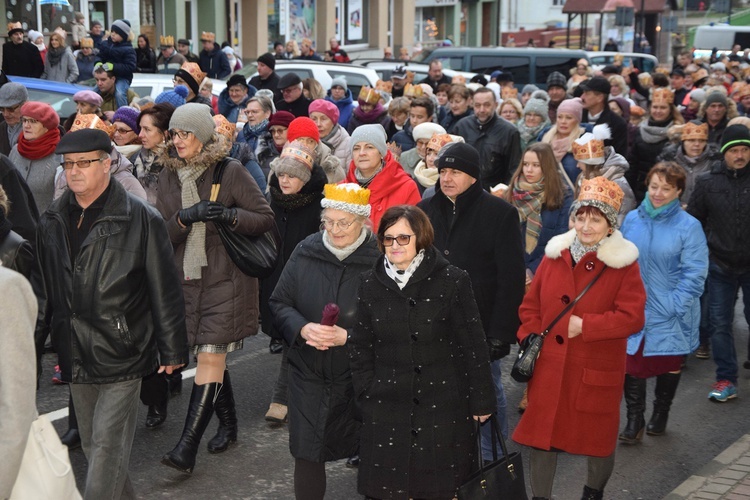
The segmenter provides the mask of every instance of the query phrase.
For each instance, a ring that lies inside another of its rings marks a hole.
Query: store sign
[[[460,2],[457,0],[415,0],[415,6],[419,8],[420,7],[436,7],[451,6],[456,5]]]

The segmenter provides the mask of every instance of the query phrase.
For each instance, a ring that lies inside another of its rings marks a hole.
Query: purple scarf
[[[357,118],[361,122],[365,124],[370,124],[379,123],[379,119],[385,111],[384,107],[379,103],[369,112],[363,112],[361,106],[362,103],[360,101],[360,107],[356,107],[353,112],[353,113]]]

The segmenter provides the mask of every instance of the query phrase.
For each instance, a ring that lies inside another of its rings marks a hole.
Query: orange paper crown
[[[603,204],[614,209],[615,212],[619,211],[624,195],[622,189],[613,181],[609,180],[602,176],[582,180],[580,192],[577,201],[584,205],[598,206],[598,204]]]
[[[390,81],[384,81],[379,79],[376,83],[375,88],[375,90],[381,90],[390,93],[392,92],[393,83]]]
[[[404,97],[416,98],[421,97],[425,94],[421,86],[412,84],[411,83],[407,83],[404,88],[404,94],[403,92]]]
[[[603,159],[605,155],[604,145],[604,141],[596,139],[592,139],[583,145],[573,142],[572,148],[574,156],[577,161],[583,161],[597,159]]]
[[[690,140],[703,140],[707,141],[709,136],[709,128],[708,123],[695,124],[691,122],[689,122],[684,125],[681,136],[681,141]]]
[[[225,116],[220,114],[216,114],[213,118],[216,127],[216,131],[221,135],[227,138],[230,143],[234,140],[234,134],[236,129],[236,125],[229,122]]]
[[[80,40],[80,47],[83,48],[92,48],[94,47],[94,43],[93,39],[89,38],[84,38]]]
[[[503,87],[501,90],[501,98],[504,100],[512,98],[517,99],[518,93],[518,89],[514,87]]]
[[[114,131],[114,125],[109,125],[94,114],[83,114],[77,113],[70,130],[71,132],[83,129],[98,129],[107,133],[112,138]]]
[[[740,85],[736,92],[736,96],[738,100],[740,100],[744,97],[750,95],[750,84],[744,84]]]
[[[207,32],[203,31],[201,35],[201,41],[204,41],[215,42],[216,35],[211,32]]]
[[[174,46],[174,37],[170,35],[166,36],[160,36],[160,46],[165,47]]]
[[[674,93],[667,88],[657,88],[653,90],[652,97],[652,104],[665,104],[670,105],[674,103]]]
[[[367,86],[363,86],[360,90],[358,100],[364,101],[365,103],[375,105],[379,102],[380,98],[380,94],[378,94],[376,90]]]

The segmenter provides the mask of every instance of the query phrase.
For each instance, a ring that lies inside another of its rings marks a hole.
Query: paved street
[[[292,477],[293,461],[288,451],[286,428],[270,429],[263,420],[281,357],[268,354],[266,335],[259,335],[246,341],[244,350],[230,356],[230,365],[240,421],[239,443],[224,454],[211,455],[206,452],[204,438],[195,471],[192,476],[183,475],[160,464],[160,457],[174,446],[182,430],[192,379],[185,381],[183,393],[172,399],[167,422],[158,430],[147,430],[143,425],[146,409],[142,407],[131,460],[131,476],[140,498],[221,499],[293,499]],[[723,404],[711,403],[706,397],[713,379],[713,362],[698,360],[691,356],[682,379],[669,421],[667,435],[660,437],[645,436],[642,445],[632,447],[618,446],[615,471],[605,492],[606,499],[661,499],[709,464],[722,464],[713,460],[750,431],[750,371],[740,368],[739,399]],[[566,500],[579,498],[586,472],[585,458],[560,456],[553,498]],[[327,499],[342,500],[362,498],[356,494],[356,473],[340,462],[329,464]],[[55,360],[52,354],[45,356],[45,371],[38,399],[39,413],[51,412],[67,406],[68,390],[65,386],[54,386],[49,382]],[[746,359],[748,332],[741,308],[737,308],[735,325],[740,364]],[[515,410],[523,388],[506,376],[506,389],[512,428],[520,417]],[[86,460],[81,451],[76,450],[70,454],[81,488]],[[54,421],[61,434],[67,427],[66,419]],[[650,380],[648,411],[650,416],[654,380]],[[217,425],[215,418],[206,435],[211,438]],[[524,449],[525,468],[528,483],[528,456]],[[511,360],[504,360],[503,369],[509,370]],[[721,498],[698,496],[694,498]]]

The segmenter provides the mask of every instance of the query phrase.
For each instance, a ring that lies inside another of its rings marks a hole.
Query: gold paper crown
[[[739,86],[736,92],[736,94],[737,98],[741,100],[744,97],[750,95],[750,85],[745,83],[743,83],[743,84]]]
[[[707,141],[709,136],[709,128],[708,123],[695,124],[691,122],[689,122],[684,125],[681,136],[681,141],[690,140],[703,140]]]
[[[174,37],[170,35],[166,35],[168,36],[160,36],[160,46],[165,47],[173,47],[174,45]]]
[[[403,92],[404,97],[418,98],[423,96],[424,92],[421,86],[412,84],[411,83],[407,83],[404,88],[404,94]]]
[[[81,48],[92,48],[94,47],[94,43],[93,39],[89,38],[84,38],[80,40],[80,44]]]
[[[216,37],[215,33],[209,32],[205,32],[204,30],[201,34],[201,41],[207,41],[214,42]]]
[[[700,69],[692,74],[692,80],[694,83],[699,81],[705,78],[708,78],[708,73],[704,68],[700,68]]]
[[[7,31],[9,35],[12,31],[16,31],[19,30],[23,31],[22,23],[18,22],[11,22],[7,24]]]
[[[451,84],[465,85],[466,83],[466,77],[463,75],[457,74],[452,77]]]
[[[283,150],[280,156],[281,160],[289,158],[304,164],[309,170],[312,170],[314,161],[313,151],[300,141],[296,141],[296,140],[284,146]],[[368,194],[368,201],[369,199],[369,192]]]
[[[591,205],[595,206],[602,204],[612,208],[615,212],[619,211],[624,195],[623,191],[615,182],[601,176],[590,179],[583,179],[580,192],[577,201],[584,205]]]
[[[434,134],[429,141],[427,145],[427,149],[431,149],[437,152],[439,152],[442,147],[449,143],[453,142],[453,137],[449,134]]]
[[[503,87],[501,90],[501,97],[503,100],[513,98],[517,98],[518,94],[518,89],[514,87]]]
[[[652,95],[652,104],[665,104],[669,105],[673,104],[674,100],[674,93],[670,89],[661,87],[654,89]]]
[[[199,86],[206,77],[206,73],[203,72],[198,64],[193,62],[186,62],[182,64],[180,69],[188,73],[194,80]]]
[[[110,138],[113,136],[114,129],[114,125],[109,125],[94,114],[83,114],[77,113],[70,130],[71,132],[83,129],[97,129],[106,132]]]
[[[603,140],[592,139],[585,144],[581,145],[573,141],[572,147],[574,156],[577,161],[581,161],[604,158],[605,154],[604,150],[605,146]]]
[[[320,204],[324,208],[331,208],[341,210],[368,218],[372,209],[369,204],[370,190],[360,187],[358,184],[350,183],[344,184],[326,184],[324,187],[324,197]]]
[[[236,129],[236,125],[229,122],[225,116],[220,114],[216,114],[213,118],[216,127],[216,131],[221,135],[227,138],[231,143],[234,139],[234,134]]]
[[[384,81],[379,79],[376,83],[375,88],[375,90],[381,90],[390,93],[392,92],[393,83],[390,81]]]
[[[373,88],[366,86],[362,86],[359,93],[358,99],[363,101],[368,104],[376,105],[380,101],[380,96]]]

